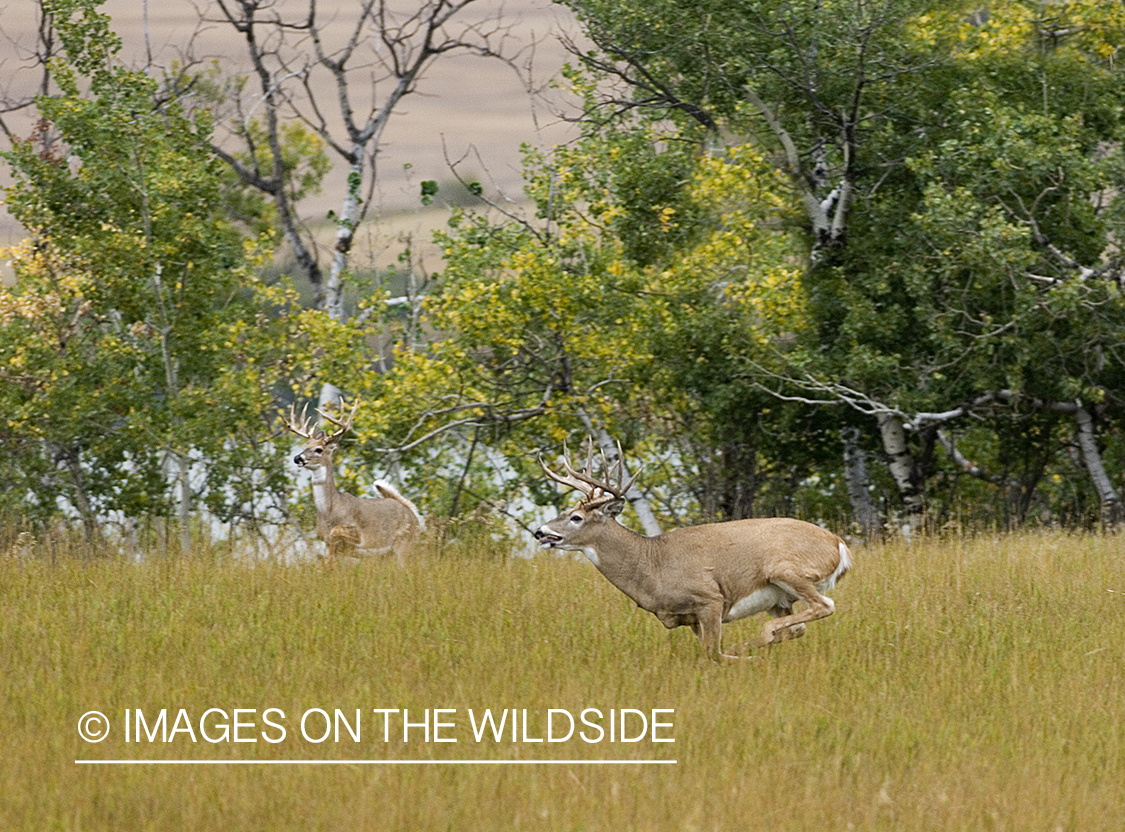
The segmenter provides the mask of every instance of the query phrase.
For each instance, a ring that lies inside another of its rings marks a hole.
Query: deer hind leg
[[[768,644],[778,643],[782,641],[798,638],[805,634],[806,627],[804,623],[796,623],[782,629],[774,634],[771,641],[766,642],[761,638],[757,639],[752,642],[745,642],[734,645],[729,649],[740,656]],[[780,619],[792,615],[792,602],[777,605],[767,611],[771,618]]]
[[[801,637],[806,633],[806,623],[796,623],[784,628],[779,632],[775,633],[775,639],[780,641],[789,640]],[[779,604],[767,612],[773,619],[779,619],[792,615],[792,604],[784,605]]]
[[[418,535],[413,529],[405,528],[395,533],[392,545],[392,549],[399,566],[405,566],[411,559]]]
[[[809,607],[798,613],[793,613],[791,605],[787,607],[779,605],[770,610],[771,616],[775,616],[765,623],[760,637],[754,642],[754,646],[761,647],[775,644],[804,635],[806,623],[831,615],[834,611],[834,604],[831,599],[819,592],[812,581],[794,576],[783,579],[776,579],[772,582],[804,601]]]

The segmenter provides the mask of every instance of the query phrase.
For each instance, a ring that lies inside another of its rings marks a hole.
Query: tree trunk
[[[879,537],[882,524],[870,492],[870,481],[866,466],[866,455],[859,443],[860,431],[855,427],[846,427],[840,430],[844,448],[844,473],[846,486],[854,520],[858,525],[864,538],[875,539]]]
[[[176,454],[180,490],[179,511],[179,523],[181,555],[186,557],[192,553],[190,522],[191,498],[192,494],[190,483],[190,460],[187,454]]]
[[[1086,408],[1076,404],[1074,414],[1078,427],[1077,439],[1083,462],[1089,474],[1100,501],[1102,523],[1114,525],[1122,521],[1122,505],[1121,500],[1103,464],[1102,457],[1097,445],[1092,416]]]
[[[718,500],[721,518],[727,520],[737,520],[753,518],[755,514],[755,500],[758,490],[757,455],[753,446],[748,447],[741,442],[732,442],[722,447],[722,465]]]
[[[1082,406],[1081,402],[1053,402],[1036,399],[1032,402],[1038,407],[1073,416],[1078,426],[1077,441],[1082,463],[1090,475],[1092,483],[1099,497],[1102,522],[1109,525],[1116,525],[1123,521],[1123,506],[1121,500],[1103,463],[1101,453],[1098,449],[1093,417],[1088,409]],[[1006,399],[1013,398],[1005,390]]]
[[[886,413],[879,418],[878,424],[888,462],[888,468],[897,487],[905,509],[907,526],[904,530],[908,533],[916,532],[921,528],[924,518],[924,494],[917,481],[916,467],[908,446],[902,417],[893,413]]]
[[[328,382],[324,382],[321,387],[318,402],[318,409],[322,411],[336,409],[341,406],[343,392],[336,386]]]
[[[347,319],[344,301],[344,276],[348,268],[350,251],[360,218],[361,201],[359,194],[364,172],[364,155],[362,146],[354,146],[349,166],[348,183],[341,208],[340,214],[336,221],[337,230],[331,270],[325,289],[324,308],[331,319],[338,322],[343,322]]]
[[[93,544],[98,536],[98,530],[97,517],[88,496],[85,486],[85,479],[80,460],[80,453],[77,447],[63,448],[59,447],[55,455],[57,459],[61,459],[70,473],[73,486],[73,490],[71,494],[72,501],[82,520],[85,540],[89,544]]]

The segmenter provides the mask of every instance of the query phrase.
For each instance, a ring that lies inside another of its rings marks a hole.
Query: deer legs
[[[767,611],[771,617],[764,625],[760,636],[751,642],[738,644],[728,648],[731,652],[723,652],[721,644],[721,608],[711,607],[699,614],[691,627],[703,646],[705,653],[715,661],[730,661],[744,658],[750,650],[778,644],[804,635],[807,623],[831,615],[835,609],[832,600],[819,592],[814,583],[804,578],[789,576],[788,580],[774,582],[788,593],[805,602],[808,608],[795,614],[792,608],[793,602],[779,603]]]
[[[383,556],[396,552],[399,565],[403,565],[407,562],[403,554],[409,551],[414,534],[410,528],[403,529],[396,533],[388,546],[378,548],[369,546],[365,547],[360,528],[353,524],[334,526],[329,533],[327,543],[326,565],[330,565],[334,563],[339,555],[345,553],[349,547],[362,547],[372,554],[378,556]]]
[[[335,562],[340,549],[348,545],[354,546],[359,544],[361,540],[358,527],[354,525],[340,525],[332,528],[329,534],[327,544],[327,562],[329,566]]]
[[[791,577],[788,581],[773,581],[806,602],[808,608],[798,613],[792,613],[792,605],[786,606],[778,605],[769,611],[772,618],[765,623],[760,637],[753,642],[753,647],[761,647],[775,644],[804,635],[806,623],[827,617],[834,612],[834,602],[819,592],[813,582],[803,578]]]
[[[691,624],[691,629],[699,640],[706,655],[715,662],[730,662],[737,661],[747,657],[737,653],[733,654],[723,653],[721,644],[722,624],[722,606],[720,602],[708,607],[697,615],[695,622]],[[733,649],[745,648],[747,645],[739,645]]]

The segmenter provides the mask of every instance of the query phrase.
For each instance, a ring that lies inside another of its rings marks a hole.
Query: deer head
[[[308,440],[305,448],[293,460],[300,467],[315,468],[330,464],[331,456],[345,433],[350,430],[359,405],[358,397],[353,404],[349,413],[342,421],[319,409],[315,412],[339,429],[330,434],[312,424],[312,420],[307,415],[308,404],[305,405],[298,420],[294,405],[290,406],[289,417],[283,421],[291,432]]]
[[[612,521],[623,510],[627,493],[636,480],[636,474],[625,484],[621,450],[619,445],[617,463],[611,465],[603,452],[601,456],[604,478],[599,480],[593,476],[593,446],[590,442],[584,468],[580,471],[573,466],[565,445],[563,462],[566,473],[561,475],[553,471],[544,463],[541,454],[538,460],[540,467],[551,480],[579,491],[584,496],[575,507],[561,514],[534,533],[542,548],[586,549],[585,539],[591,535],[599,525]]]

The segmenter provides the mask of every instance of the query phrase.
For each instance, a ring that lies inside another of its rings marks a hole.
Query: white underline
[[[206,760],[126,759],[76,759],[75,764],[100,765],[676,765],[678,760],[619,760],[533,759],[497,760],[481,759],[454,760],[384,759],[324,760],[257,760],[235,759]]]

